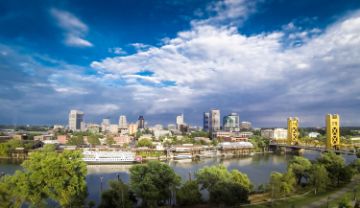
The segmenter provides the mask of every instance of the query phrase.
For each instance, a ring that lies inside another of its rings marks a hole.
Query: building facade
[[[83,112],[76,110],[71,110],[69,114],[69,129],[75,131],[81,130],[81,123],[83,122],[84,114]]]
[[[138,119],[138,128],[140,129],[144,129],[145,127],[145,121],[143,116],[141,114]]]
[[[240,129],[243,130],[251,130],[252,128],[252,123],[247,121],[244,121],[240,123]]]
[[[104,132],[109,131],[110,125],[111,125],[110,120],[111,119],[105,118],[107,119],[103,119],[101,125],[101,131]]]
[[[184,124],[184,116],[182,113],[180,116],[179,114],[176,118],[176,121],[177,129],[180,129],[180,126]]]
[[[137,132],[138,128],[138,124],[132,123],[128,125],[128,134],[131,135],[135,134]]]
[[[210,117],[210,113],[208,112],[204,112],[203,117],[203,130],[207,132],[209,131],[209,125]]]
[[[209,128],[211,132],[219,131],[221,129],[220,122],[221,122],[220,119],[220,110],[216,109],[214,109],[210,111],[210,123]]]
[[[128,128],[127,119],[125,115],[120,115],[119,120],[119,128],[122,129],[127,129]]]
[[[224,117],[223,120],[223,130],[226,131],[238,131],[240,130],[239,123],[239,115],[236,113],[231,113],[231,114]]]

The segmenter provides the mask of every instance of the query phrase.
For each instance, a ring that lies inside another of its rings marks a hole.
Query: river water
[[[214,158],[205,159],[200,161],[171,161],[167,162],[174,170],[177,174],[181,176],[183,180],[187,180],[191,177],[194,178],[194,174],[200,169],[208,166],[222,164],[229,170],[236,169],[247,174],[255,188],[261,184],[268,183],[271,172],[275,171],[282,172],[286,171],[287,163],[294,156],[290,155],[280,155],[267,153],[269,154],[256,154],[252,156],[237,158],[226,159]],[[87,180],[89,199],[99,203],[101,198],[101,190],[107,189],[107,182],[110,180],[115,180],[119,177],[124,182],[129,182],[129,171],[132,165],[89,165],[87,168],[88,172],[86,180]],[[20,164],[16,162],[7,160],[0,160],[0,172],[4,172],[6,174],[12,174],[17,170],[21,169]],[[319,152],[305,151],[303,156],[311,160],[315,160],[319,156]],[[355,156],[351,155],[343,155],[347,163],[348,163],[355,159]]]

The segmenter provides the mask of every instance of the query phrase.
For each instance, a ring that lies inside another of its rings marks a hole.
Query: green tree
[[[99,136],[97,135],[90,135],[89,137],[88,135],[88,140],[89,144],[94,145],[100,145],[101,144],[99,138]]]
[[[113,137],[108,137],[106,140],[106,144],[110,146],[116,143]]]
[[[136,196],[142,199],[142,205],[145,207],[155,207],[159,204],[164,204],[167,200],[171,201],[172,192],[180,183],[180,177],[175,173],[173,169],[166,164],[155,161],[151,161],[146,164],[137,165],[133,166],[130,170],[130,184],[131,190],[133,190]]]
[[[349,176],[351,180],[352,173],[350,169],[345,166],[345,162],[342,156],[337,155],[333,152],[328,152],[323,154],[317,159],[318,163],[324,165],[329,175],[330,180],[337,183],[335,185],[339,186],[341,182],[345,182],[349,181]]]
[[[224,166],[220,165],[216,166],[207,167],[200,169],[196,174],[197,181],[201,185],[202,189],[207,189],[210,195],[210,202],[214,203],[219,204],[233,205],[248,202],[248,195],[250,191],[251,187],[251,183],[247,175],[242,173],[236,170],[229,172]]]
[[[352,208],[352,206],[348,198],[345,197],[341,199],[341,200],[338,204],[338,208]]]
[[[82,156],[80,152],[74,151],[65,151],[62,153],[58,153],[51,151],[45,150],[32,153],[29,158],[22,165],[25,171],[16,171],[14,175],[1,178],[0,185],[0,196],[4,196],[8,199],[0,202],[0,207],[9,202],[13,204],[13,207],[21,207],[21,205],[25,203],[35,207],[45,207],[48,199],[55,201],[62,207],[74,206],[74,207],[83,205],[86,195],[86,165],[81,158]]]
[[[295,175],[297,179],[297,183],[298,185],[300,184],[302,179],[308,179],[310,169],[312,165],[310,161],[307,158],[296,156],[289,162],[288,168],[291,168]]]
[[[310,185],[314,187],[314,193],[316,194],[319,192],[325,191],[330,182],[330,181],[327,170],[326,169],[323,165],[319,164],[315,164],[313,165],[312,166],[310,170],[309,179],[309,181]]]
[[[74,135],[68,140],[68,144],[70,145],[74,145],[79,146],[84,144],[84,140],[82,135]]]
[[[194,205],[199,203],[202,201],[201,198],[201,194],[199,188],[199,186],[196,180],[192,180],[194,181],[186,181],[180,188],[176,193],[177,203],[180,205]]]
[[[136,146],[139,147],[147,147],[152,148],[153,146],[153,144],[151,140],[144,138],[146,139],[143,139],[137,142]]]
[[[270,177],[269,188],[269,189],[271,192],[273,198],[277,198],[280,197],[285,196],[293,191],[296,183],[296,179],[294,174],[292,170],[290,169],[285,173],[273,172]]]
[[[131,193],[128,186],[121,181],[110,181],[109,183],[110,189],[103,192],[101,196],[101,202],[99,206],[99,208],[129,208],[133,206],[133,204],[131,200],[130,199]]]

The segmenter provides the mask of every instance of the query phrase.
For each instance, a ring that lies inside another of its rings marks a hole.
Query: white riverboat
[[[135,153],[128,151],[84,151],[83,154],[83,161],[90,164],[102,164],[131,163],[137,162],[141,161],[141,158],[135,156]]]
[[[189,160],[190,159],[191,160],[192,159],[192,155],[184,154],[178,154],[180,155],[176,155],[172,158],[175,160],[187,160],[185,159]]]

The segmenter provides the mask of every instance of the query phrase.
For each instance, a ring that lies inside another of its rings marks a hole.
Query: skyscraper
[[[127,129],[128,127],[127,123],[127,119],[125,115],[120,115],[119,120],[119,128],[122,129]]]
[[[210,119],[209,128],[211,132],[219,131],[220,129],[220,110],[216,109],[214,109],[210,111]]]
[[[204,112],[203,117],[203,130],[207,132],[209,131],[209,121],[210,113],[208,112]]]
[[[145,121],[143,116],[141,114],[138,119],[138,128],[140,129],[144,129],[145,127]]]
[[[71,110],[69,114],[69,129],[74,131],[82,129],[81,128],[81,124],[83,121],[84,113],[80,111],[76,110]]]
[[[224,117],[223,120],[223,129],[226,131],[238,131],[240,130],[239,125],[239,115],[236,113],[231,113],[231,114]]]
[[[176,118],[176,124],[178,129],[180,129],[180,126],[184,124],[184,116],[182,113],[180,116],[179,114]]]
[[[111,124],[110,119],[106,118],[102,120],[101,127],[101,131],[104,132],[109,131],[110,126]]]

